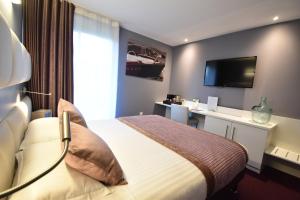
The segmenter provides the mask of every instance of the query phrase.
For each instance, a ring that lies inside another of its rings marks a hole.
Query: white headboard
[[[0,191],[3,191],[11,186],[15,168],[15,154],[19,147],[20,143],[22,140],[31,116],[31,101],[29,97],[25,97],[22,101],[18,102],[12,101],[13,104],[9,105],[10,110],[5,117],[1,115],[0,124]],[[1,92],[7,93],[7,91],[11,91],[16,92],[16,88],[11,89],[6,87],[19,84],[28,81],[31,76],[31,59],[29,53],[11,29],[2,14],[0,12],[0,86]],[[2,98],[0,102],[4,102]]]
[[[16,103],[15,105],[6,116],[5,118],[0,121],[0,178],[0,191],[6,190],[11,186],[15,169],[15,154],[18,150],[31,117],[31,111],[32,107],[30,97],[25,97],[21,101]]]
[[[0,14],[0,71],[0,89],[3,88],[21,83],[28,81],[31,77],[31,59],[30,55],[24,46],[19,40],[14,32],[10,28],[4,17]]]

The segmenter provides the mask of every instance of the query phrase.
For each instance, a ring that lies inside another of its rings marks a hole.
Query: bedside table
[[[38,110],[37,110],[33,112],[32,111],[31,120],[32,120],[40,118],[48,117],[52,117],[52,111],[49,109],[40,109]]]

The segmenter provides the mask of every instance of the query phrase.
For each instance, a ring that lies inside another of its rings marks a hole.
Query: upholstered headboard
[[[16,103],[4,118],[0,122],[0,191],[3,191],[11,186],[15,169],[15,154],[18,150],[31,117],[31,111],[32,107],[30,97],[26,97],[21,101]],[[9,26],[2,14],[0,12],[0,89],[19,84],[28,81],[31,76],[31,58],[29,53]]]
[[[31,101],[29,97],[25,97],[22,101],[16,103],[16,104],[13,108],[7,115],[0,123],[0,191],[3,191],[11,186],[15,169],[15,154],[18,150],[31,117],[31,112],[32,108]]]
[[[0,71],[0,89],[6,87],[14,85],[25,82],[29,80],[31,76],[31,59],[30,55],[24,46],[19,40],[15,34],[10,28],[4,17],[0,14]]]

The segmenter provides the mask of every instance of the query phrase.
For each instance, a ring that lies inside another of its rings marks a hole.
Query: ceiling
[[[190,42],[205,39],[224,34],[266,25],[300,18],[300,0],[150,0],[72,0],[75,4],[119,21],[122,27],[146,36],[172,46],[183,44],[186,37]],[[279,16],[279,20],[275,22],[271,19],[275,16]]]

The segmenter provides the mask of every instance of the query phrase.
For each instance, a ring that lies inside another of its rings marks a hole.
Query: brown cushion
[[[69,151],[66,156],[65,159],[66,164],[82,173],[102,182],[107,185],[112,185],[125,184],[127,183],[123,176],[123,172],[117,160],[108,146],[102,139],[90,130],[84,127],[77,124],[71,122],[71,130],[72,136]]]
[[[87,127],[86,121],[85,120],[79,110],[71,103],[61,98],[59,101],[57,111],[59,118],[62,115],[63,111],[68,111],[68,112],[70,116],[70,121],[83,126],[86,127]]]

